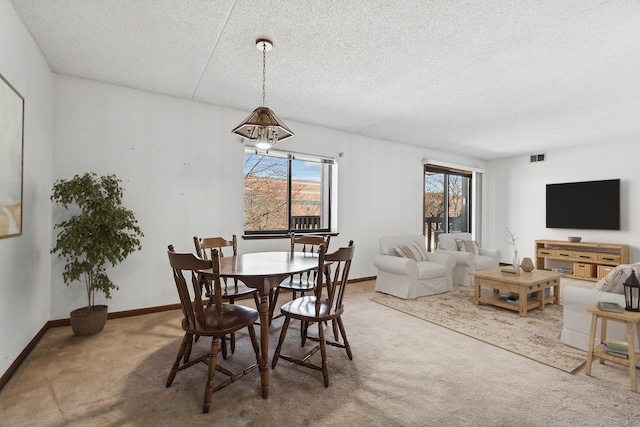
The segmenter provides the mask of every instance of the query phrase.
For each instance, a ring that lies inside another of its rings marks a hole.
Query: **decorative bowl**
[[[573,236],[569,236],[568,239],[569,242],[579,242],[581,241],[581,237]]]

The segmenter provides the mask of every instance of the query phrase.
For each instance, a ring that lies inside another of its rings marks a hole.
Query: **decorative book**
[[[503,267],[501,270],[502,273],[505,273],[513,275],[518,275],[520,274],[520,270],[519,268],[509,267]]]
[[[600,301],[599,300],[597,304],[599,310],[611,312],[621,313],[625,310],[624,309],[620,304],[612,302]]]
[[[628,343],[619,341],[611,340],[606,340],[603,344],[605,351],[610,355],[623,358],[628,358]]]
[[[607,346],[609,350],[623,352],[628,352],[628,343],[626,342],[608,339],[604,342],[606,348]]]

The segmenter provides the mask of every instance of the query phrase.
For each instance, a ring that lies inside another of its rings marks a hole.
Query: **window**
[[[267,234],[282,234],[312,232],[328,232],[332,230],[332,188],[336,166],[335,160],[316,156],[270,150],[266,153],[256,151],[256,149],[247,147],[245,151],[245,161],[244,172],[245,178],[244,229],[246,235]]]
[[[437,243],[437,238],[440,233],[471,232],[471,184],[472,172],[439,167],[427,164],[424,171],[424,210],[425,232],[427,239],[427,248],[430,252],[435,250]]]

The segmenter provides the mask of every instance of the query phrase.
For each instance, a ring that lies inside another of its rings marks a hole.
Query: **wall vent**
[[[530,163],[538,162],[542,162],[545,161],[546,157],[545,154],[536,154],[530,156]]]

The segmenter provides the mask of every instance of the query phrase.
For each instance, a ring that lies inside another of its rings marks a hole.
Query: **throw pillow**
[[[423,261],[427,259],[427,255],[423,248],[419,244],[415,242],[410,243],[405,245],[399,245],[394,247],[395,252],[400,256],[412,259],[416,261]]]
[[[471,253],[475,255],[479,255],[480,250],[477,241],[473,240],[469,240],[455,239],[458,246],[458,250],[463,252],[467,252]]]
[[[612,270],[602,279],[595,284],[593,289],[598,291],[615,293],[620,294],[624,294],[624,283],[631,273],[633,273],[639,276],[640,270],[640,263],[636,263],[634,264],[622,264],[616,267]]]

